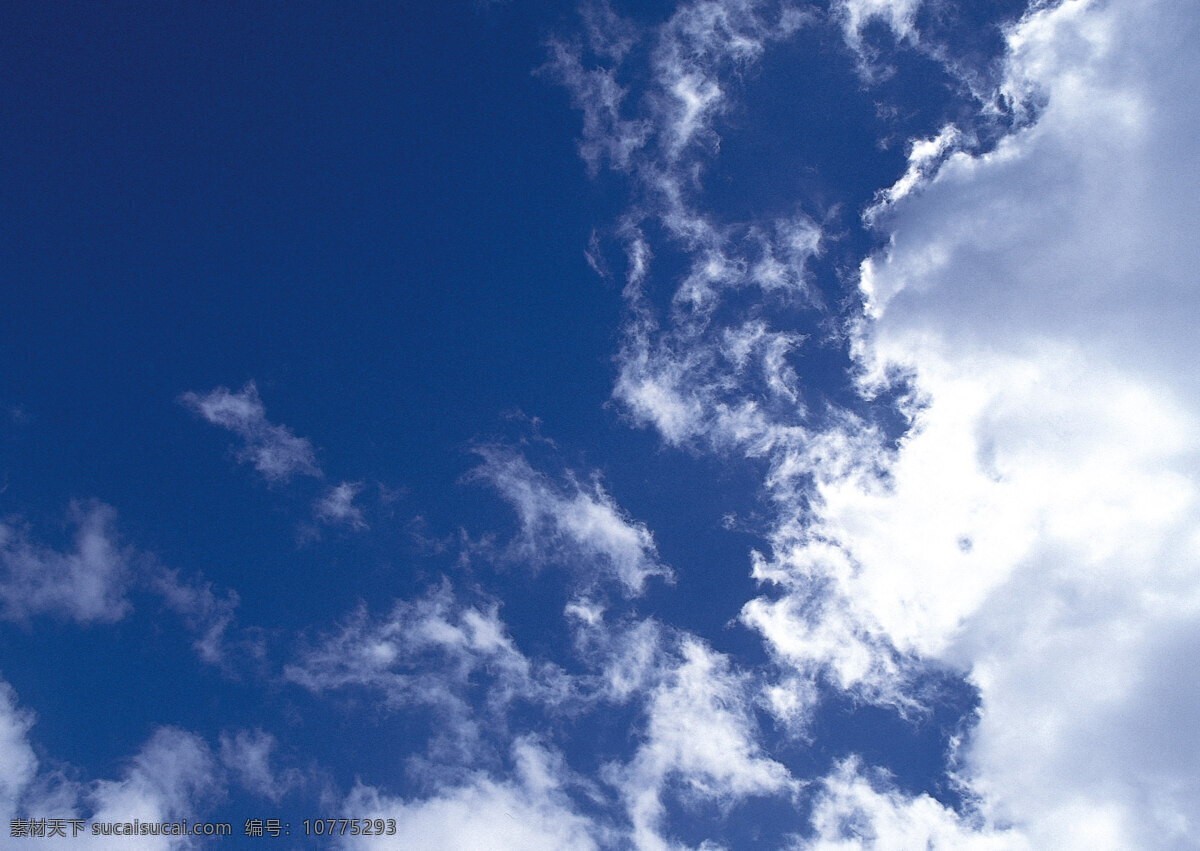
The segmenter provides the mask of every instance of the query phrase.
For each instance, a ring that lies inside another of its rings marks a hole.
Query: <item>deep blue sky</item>
[[[1019,3],[893,2],[854,25],[856,3],[455,1],[438,3],[6,3],[0,13],[0,637],[0,677],[12,687],[6,722],[38,763],[0,810],[37,818],[56,799],[88,818],[106,811],[105,778],[134,786],[163,818],[230,820],[355,815],[368,786],[413,841],[439,842],[419,814],[450,824],[455,800],[486,821],[489,800],[563,842],[611,847],[771,847],[828,837],[818,815],[842,770],[910,802],[929,794],[954,830],[992,829],[992,814],[954,772],[987,703],[977,655],[911,639],[882,605],[859,610],[843,591],[876,567],[875,527],[832,482],[862,488],[864,511],[889,512],[885,498],[944,487],[954,514],[955,482],[908,485],[904,454],[940,410],[928,351],[904,359],[878,332],[891,383],[867,393],[856,383],[876,342],[863,318],[862,270],[927,237],[925,260],[952,255],[958,219],[884,194],[909,169],[913,142],[956,131],[921,172],[926,183],[952,150],[975,163],[1053,100],[1019,90],[1004,35],[1025,10]],[[187,765],[182,755],[144,756],[164,729],[207,755],[194,783],[136,782],[140,766]],[[746,615],[753,599],[792,608],[791,634],[827,629],[802,655]],[[267,768],[250,778],[230,741],[269,742]],[[546,757],[558,787],[535,787],[521,756],[527,746]],[[870,846],[874,823],[860,806],[838,829]],[[970,176],[959,175],[943,208],[972,215]],[[680,106],[710,83],[720,90],[689,126]],[[625,142],[628,156],[587,160],[590,144]],[[79,614],[86,588],[109,593],[100,614]],[[847,572],[809,559],[820,547],[845,553]],[[710,287],[711,308],[681,296],[696,280]],[[903,598],[920,621],[927,584]],[[850,677],[844,650],[875,665]],[[509,652],[477,630],[492,617]],[[789,285],[762,283],[769,256]],[[898,301],[893,316],[922,316],[920,303]],[[630,258],[643,247],[651,261],[643,279]],[[774,585],[751,572],[775,567]]]
[[[68,543],[62,518],[71,500],[100,500],[117,508],[121,541],[162,564],[236,591],[243,625],[264,630],[272,653],[286,655],[298,632],[327,629],[361,600],[385,609],[393,597],[416,596],[444,573],[500,596],[511,632],[525,652],[567,662],[562,580],[484,562],[465,569],[411,540],[414,517],[429,538],[504,534],[511,514],[480,487],[463,480],[478,441],[527,439],[531,416],[560,449],[549,463],[602,471],[623,508],[654,530],[660,554],[679,573],[676,585],[655,589],[636,607],[762,664],[759,642],[731,622],[753,589],[745,565],[755,535],[722,530],[719,518],[731,512],[754,516],[758,495],[753,472],[666,449],[608,405],[621,311],[619,284],[597,278],[583,257],[593,228],[607,233],[623,206],[620,175],[589,179],[576,152],[578,117],[545,72],[546,40],[577,25],[571,12],[536,3],[481,7],[467,4],[254,5],[12,4],[5,11],[3,61],[3,344],[7,509],[53,547]],[[94,776],[110,774],[157,725],[170,724],[210,735],[235,725],[286,730],[298,764],[313,758],[343,786],[355,777],[404,790],[395,760],[422,749],[428,721],[314,703],[292,687],[263,684],[199,667],[151,598],[131,621],[83,630],[48,619],[6,630],[4,674],[36,713],[46,751]],[[862,249],[855,212],[904,168],[903,151],[877,150],[877,118],[834,31],[805,32],[740,82],[745,94],[719,125],[731,132],[705,183],[704,197],[729,223],[803,210],[840,226],[829,263]],[[237,465],[225,439],[179,405],[180,394],[255,380],[270,418],[311,439],[330,478],[368,482],[370,533],[326,532],[318,542],[297,541],[316,485],[271,486]],[[927,69],[918,68],[906,92],[919,104],[897,134],[935,128],[945,109]],[[836,393],[845,358],[834,349],[812,394]],[[361,741],[326,736],[351,718],[364,725]],[[848,296],[831,269],[819,284],[835,302]],[[850,744],[873,728],[849,716]],[[608,742],[615,755],[628,746],[628,729]],[[268,683],[282,663],[264,660]]]

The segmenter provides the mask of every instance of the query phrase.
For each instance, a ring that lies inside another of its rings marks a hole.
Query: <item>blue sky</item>
[[[231,822],[230,847],[972,849],[1199,848],[1196,651],[1200,651],[1200,404],[1196,362],[1200,15],[1187,0],[956,3],[949,0],[690,0],[668,3],[451,0],[441,3],[284,4],[8,3],[0,14],[0,277],[0,820],[86,819],[71,847],[193,848],[219,844],[199,837],[95,838],[92,823]],[[384,819],[384,836],[305,837],[304,819]],[[291,826],[279,839],[243,835],[254,817]]]

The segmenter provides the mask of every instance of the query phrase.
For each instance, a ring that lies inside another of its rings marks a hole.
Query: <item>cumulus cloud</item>
[[[559,564],[569,567],[588,585],[600,577],[617,581],[628,596],[641,595],[648,579],[656,576],[671,580],[672,571],[660,562],[653,536],[646,525],[627,517],[594,476],[590,485],[583,484],[571,473],[560,484],[534,470],[526,458],[513,450],[498,446],[483,446],[475,450],[484,460],[473,474],[492,485],[517,513],[521,529],[512,546],[512,555],[532,565]]]
[[[480,773],[474,774],[468,782],[443,788],[431,797],[407,800],[391,796],[373,787],[357,785],[345,800],[344,812],[350,817],[395,820],[395,835],[357,837],[345,842],[348,848],[383,848],[407,847],[451,851],[464,848],[488,848],[497,851],[526,851],[612,847],[606,839],[613,834],[577,812],[563,787],[569,779],[561,756],[533,737],[520,737],[513,743],[511,755],[515,770],[503,780]]]
[[[960,754],[960,772],[992,822],[1014,825],[1003,847],[1174,848],[1193,843],[1199,766],[1189,755],[1197,697],[1171,662],[1192,654],[1200,620],[1199,421],[1193,333],[1200,311],[1193,284],[1200,246],[1186,226],[1200,215],[1194,161],[1200,109],[1187,93],[1200,65],[1189,35],[1198,25],[1190,3],[1164,2],[1069,2],[1035,10],[1009,32],[1005,96],[1040,102],[1040,113],[985,154],[944,153],[948,136],[913,148],[913,166],[872,215],[890,245],[863,263],[861,281],[869,312],[857,342],[865,392],[874,392],[898,372],[912,376],[919,393],[906,404],[912,427],[881,477],[863,471],[818,482],[811,523],[780,527],[758,575],[786,591],[781,598],[755,600],[744,614],[782,658],[822,661],[848,681],[885,680],[896,652],[965,670],[981,695],[979,722]],[[803,596],[816,580],[831,589],[816,605]],[[942,163],[930,173],[920,160],[932,151]],[[821,642],[797,637],[825,631]]]
[[[879,192],[876,202],[863,214],[867,224],[874,224],[880,214],[924,184],[934,175],[950,155],[961,148],[965,139],[962,131],[951,123],[943,127],[936,136],[912,141],[909,146],[907,169],[903,176],[889,187]]]
[[[35,615],[48,614],[85,623],[110,623],[120,620],[131,609],[125,594],[131,580],[130,552],[120,545],[113,529],[116,511],[103,503],[73,505],[69,516],[76,529],[73,549],[63,552],[34,542],[25,528],[0,521],[0,617],[9,620],[26,621]]]
[[[892,788],[886,776],[867,777],[859,760],[851,758],[840,763],[833,772],[821,781],[812,816],[813,836],[796,841],[795,851],[850,851],[869,848],[875,851],[909,851],[913,849],[961,849],[965,851],[1018,851],[1032,847],[1018,834],[994,828],[976,817],[965,817],[926,795],[907,796]]]
[[[32,714],[18,707],[16,694],[8,683],[0,680],[0,763],[5,767],[0,773],[0,818],[5,826],[17,814],[19,801],[26,788],[31,784],[38,770],[38,761],[28,740],[28,734],[33,724]]]
[[[5,769],[0,774],[0,814],[4,819],[6,833],[11,819],[81,818],[91,822],[176,822],[186,819],[193,822],[220,794],[222,777],[208,745],[197,735],[172,727],[158,727],[135,755],[126,760],[118,779],[103,779],[86,782],[70,779],[71,771],[42,772],[28,737],[35,722],[32,713],[18,706],[16,694],[8,683],[0,680],[0,755]],[[66,827],[66,839],[45,838],[36,841],[54,848],[113,848],[113,837],[95,837],[89,831],[73,837],[71,826]],[[139,836],[139,848],[173,851],[194,847],[189,836]]]
[[[240,392],[235,393],[224,387],[219,387],[205,394],[185,393],[180,401],[210,423],[228,429],[241,438],[244,444],[238,453],[238,459],[252,464],[270,483],[285,482],[299,475],[318,477],[322,475],[316,461],[314,450],[308,439],[296,436],[288,427],[268,422],[266,412],[254,382],[250,380]]]
[[[727,657],[715,652],[694,637],[683,637],[677,658],[661,661],[658,676],[647,699],[645,728],[635,754],[627,764],[607,766],[607,780],[620,790],[630,819],[634,844],[642,849],[663,849],[671,847],[669,839],[663,836],[664,796],[669,783],[684,805],[705,802],[728,806],[749,796],[788,793],[798,788],[785,767],[762,752],[752,714],[748,680],[733,669]]]
[[[130,762],[120,780],[98,780],[85,795],[92,808],[91,820],[102,822],[124,822],[136,819],[142,822],[172,822],[186,818],[193,819],[201,804],[212,798],[219,788],[215,761],[207,744],[195,734],[165,726],[157,730]],[[144,848],[173,848],[186,844],[170,837],[149,837]]]

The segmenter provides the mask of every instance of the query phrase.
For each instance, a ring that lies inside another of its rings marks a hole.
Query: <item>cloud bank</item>
[[[1053,847],[1076,848],[1179,847],[1194,837],[1197,766],[1186,754],[1197,696],[1180,661],[1193,651],[1198,620],[1197,379],[1193,366],[1198,246],[1189,224],[1200,219],[1195,163],[1200,113],[1189,91],[1197,69],[1194,8],[1165,2],[1070,2],[1035,8],[1008,29],[1000,83],[983,110],[1008,117],[1011,128],[991,149],[978,146],[969,127],[945,126],[937,136],[913,141],[908,171],[863,214],[886,244],[863,262],[857,276],[865,313],[845,315],[861,395],[897,406],[909,425],[895,445],[860,412],[806,409],[793,355],[804,335],[771,323],[767,309],[750,317],[718,306],[751,286],[759,309],[772,303],[770,259],[786,255],[787,293],[805,293],[804,264],[818,253],[824,237],[813,222],[724,224],[703,209],[698,183],[726,94],[721,63],[752,64],[771,39],[768,4],[688,4],[658,33],[649,92],[623,122],[585,122],[586,133],[609,132],[608,147],[586,136],[585,150],[621,150],[609,165],[631,177],[637,202],[618,229],[625,248],[630,310],[614,396],[635,422],[655,427],[667,443],[767,460],[766,488],[778,508],[767,551],[752,562],[765,593],[743,609],[743,622],[760,633],[785,677],[768,689],[781,722],[812,708],[815,682],[908,711],[921,705],[911,688],[925,669],[959,671],[981,695],[979,721],[955,755],[955,770],[976,810],[966,819],[931,800],[898,798],[851,760],[830,775],[814,820],[815,847]],[[840,4],[849,49],[863,53],[862,31],[869,20],[889,26],[900,44],[921,42],[916,3]],[[655,251],[649,221],[689,263],[664,318],[643,296]],[[558,58],[561,75],[585,113],[598,108],[574,66]],[[856,811],[872,826],[855,833],[838,826]]]

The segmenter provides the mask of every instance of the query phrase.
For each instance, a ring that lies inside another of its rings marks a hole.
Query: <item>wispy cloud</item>
[[[543,70],[565,84],[572,93],[573,103],[583,113],[583,136],[579,143],[580,154],[593,174],[605,166],[621,171],[628,170],[634,152],[647,143],[649,128],[646,121],[622,117],[622,109],[627,90],[617,83],[614,70],[609,68],[585,68],[579,46],[555,41],[551,46],[552,58]]]
[[[227,665],[234,656],[256,658],[264,652],[259,640],[243,635],[232,639],[229,635],[239,597],[232,589],[219,596],[210,583],[163,566],[151,555],[122,543],[116,529],[116,511],[110,506],[94,501],[72,505],[68,516],[75,529],[73,547],[63,552],[33,540],[30,529],[14,522],[0,523],[0,618],[25,623],[38,616],[57,617],[86,625],[121,621],[134,610],[130,595],[146,591],[160,598],[165,607],[181,617],[185,629],[196,635],[194,646],[201,659],[210,664]]]
[[[252,464],[270,483],[285,482],[299,475],[318,477],[322,475],[312,446],[308,439],[296,436],[287,426],[273,424],[267,420],[265,407],[260,398],[255,383],[250,380],[240,392],[235,393],[224,387],[219,387],[205,394],[190,392],[183,394],[180,401],[212,424],[228,429],[240,437],[245,445],[238,451],[238,459]]]
[[[343,525],[358,531],[365,530],[367,526],[361,508],[353,503],[363,486],[361,482],[343,482],[330,488],[314,505],[314,511],[316,518],[326,523]]]
[[[557,666],[529,660],[517,647],[499,617],[496,603],[476,606],[460,603],[447,583],[414,601],[398,601],[388,616],[372,619],[364,606],[350,615],[338,631],[324,636],[284,670],[284,677],[316,693],[357,688],[379,694],[391,708],[424,707],[441,714],[442,735],[431,745],[443,759],[475,761],[483,726],[501,721],[512,699],[527,698],[547,707],[569,698],[570,684]],[[475,707],[468,698],[468,690],[481,688],[486,695],[483,709]]]
[[[1022,851],[1033,847],[1018,832],[994,828],[975,815],[962,815],[927,795],[909,796],[895,789],[884,772],[876,772],[870,777],[856,757],[843,760],[823,781],[814,804],[812,823],[816,835],[795,842],[795,851],[832,851],[855,848],[888,849],[962,849],[966,851]]]
[[[281,770],[275,768],[272,764],[278,743],[273,735],[260,729],[250,730],[243,729],[235,732],[223,732],[220,736],[219,758],[223,766],[245,789],[277,804],[288,792],[303,784],[305,779],[301,771],[294,767]]]
[[[751,709],[749,682],[730,667],[729,660],[692,638],[683,639],[677,660],[662,672],[647,701],[645,730],[635,755],[626,765],[609,765],[608,780],[619,788],[626,805],[637,848],[670,848],[660,832],[665,809],[663,798],[669,788],[686,804],[714,803],[725,806],[750,796],[788,793],[798,788],[785,767],[768,756],[760,747]]]
[[[260,641],[245,635],[234,637],[229,636],[235,621],[239,598],[237,592],[229,588],[222,596],[215,592],[212,584],[199,577],[184,578],[178,570],[158,567],[148,578],[149,588],[161,596],[166,606],[181,617],[188,630],[197,635],[193,645],[201,659],[208,664],[227,666],[261,657],[265,651]]]
[[[10,620],[26,621],[33,616],[47,614],[86,623],[110,623],[122,619],[131,608],[126,594],[132,579],[131,552],[119,543],[113,527],[116,513],[111,507],[100,503],[72,505],[70,518],[76,529],[73,549],[63,552],[32,541],[27,528],[0,522],[0,617]]]
[[[431,797],[409,800],[393,797],[376,788],[358,784],[346,798],[344,811],[353,817],[394,818],[397,830],[394,836],[360,837],[351,840],[346,847],[371,848],[418,847],[432,849],[488,848],[557,851],[564,848],[585,850],[611,846],[615,835],[577,812],[563,788],[568,779],[562,757],[532,737],[520,737],[513,743],[511,757],[515,770],[502,780],[477,772],[465,783],[441,788]]]
[[[758,62],[767,49],[816,20],[804,6],[737,1],[682,4],[667,22],[640,37],[652,45],[648,59],[650,76],[642,95],[628,111],[640,121],[637,145],[621,145],[627,134],[611,128],[604,144],[628,152],[617,170],[628,173],[635,202],[613,234],[626,255],[625,298],[630,312],[618,358],[619,376],[612,395],[637,423],[654,427],[672,444],[728,448],[749,446],[761,454],[785,431],[798,429],[805,411],[793,364],[806,336],[773,326],[760,310],[746,309],[746,293],[759,294],[776,305],[816,306],[822,299],[810,285],[807,264],[823,250],[822,225],[802,210],[754,221],[722,221],[702,203],[701,173],[718,148],[716,125],[742,75]],[[669,249],[685,251],[690,268],[676,289],[665,317],[653,306],[644,289],[654,256],[646,231],[660,228],[670,237]],[[585,137],[594,148],[598,124],[586,118],[607,103],[580,83],[579,75],[560,74],[585,116]],[[596,54],[597,67],[614,79],[621,77],[626,53],[613,58]],[[596,268],[609,268],[597,243],[589,251]]]
[[[526,458],[514,450],[500,446],[482,446],[474,450],[484,459],[473,475],[493,485],[517,513],[521,532],[511,546],[515,556],[528,563],[540,566],[552,563],[570,565],[585,585],[594,584],[598,576],[617,581],[627,595],[641,595],[648,579],[655,576],[670,580],[672,572],[660,562],[653,535],[645,525],[627,517],[594,476],[589,486],[570,473],[559,483],[534,470]]]
[[[832,12],[841,23],[846,43],[858,57],[860,71],[868,80],[887,74],[894,73],[893,69],[879,67],[879,52],[871,47],[865,36],[868,25],[875,23],[882,24],[897,41],[915,41],[919,38],[915,18],[923,0],[836,0],[832,5]]]

